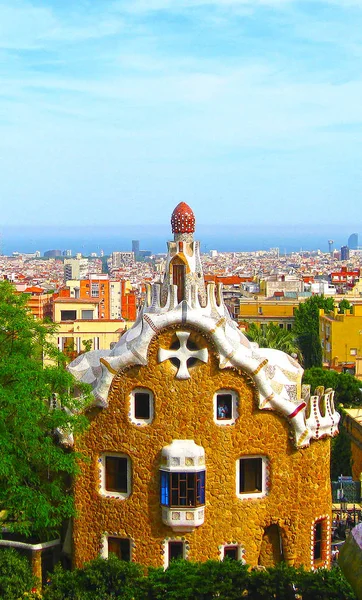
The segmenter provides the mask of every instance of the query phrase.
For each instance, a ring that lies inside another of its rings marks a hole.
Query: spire
[[[184,202],[180,202],[176,207],[173,212],[171,218],[172,233],[177,234],[190,234],[194,233],[195,229],[195,217],[193,212],[191,208]]]

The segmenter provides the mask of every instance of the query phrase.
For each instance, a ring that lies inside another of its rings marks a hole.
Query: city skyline
[[[164,216],[181,200],[193,206],[198,223],[282,225],[329,221],[333,225],[353,222],[362,192],[361,159],[362,110],[359,100],[362,90],[360,71],[362,8],[359,2],[268,0],[181,0],[177,3],[164,0],[83,2],[75,6],[56,0],[16,0],[11,3],[0,3],[0,20],[4,28],[0,40],[0,67],[4,90],[0,98],[0,195],[2,203],[2,225],[43,225],[129,223],[164,223]]]

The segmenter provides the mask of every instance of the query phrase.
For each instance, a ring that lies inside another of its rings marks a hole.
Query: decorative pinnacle
[[[171,219],[172,233],[176,234],[183,233],[193,233],[195,230],[195,218],[194,214],[192,210],[185,202],[182,202],[177,205],[172,214]]]

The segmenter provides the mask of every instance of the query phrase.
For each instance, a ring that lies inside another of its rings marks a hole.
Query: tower
[[[134,254],[135,260],[137,260],[139,256],[140,250],[140,245],[139,240],[132,240],[132,251]]]
[[[359,237],[357,233],[353,233],[349,236],[348,241],[348,243],[347,244],[350,250],[353,250],[358,249],[359,241]]]
[[[328,247],[329,253],[331,256],[333,252],[333,248],[334,240],[330,240],[332,239],[328,240]]]
[[[277,350],[262,348],[249,342],[230,317],[223,300],[221,285],[205,284],[199,253],[199,242],[194,240],[195,218],[190,206],[181,202],[172,214],[171,222],[174,239],[169,241],[165,271],[161,281],[147,286],[145,302],[133,327],[126,332],[112,350],[85,353],[72,362],[68,369],[79,379],[92,385],[96,410],[90,411],[91,427],[82,437],[82,453],[86,456],[75,484],[76,517],[73,538],[75,565],[79,566],[100,554],[106,558],[112,551],[122,558],[150,566],[167,566],[172,558],[182,557],[197,561],[230,556],[253,565],[269,565],[284,559],[289,564],[304,564],[309,567],[328,566],[330,559],[331,496],[329,476],[329,437],[337,433],[339,417],[333,406],[333,391],[319,389],[319,395],[311,396],[309,387],[301,384],[302,368],[293,358]]]

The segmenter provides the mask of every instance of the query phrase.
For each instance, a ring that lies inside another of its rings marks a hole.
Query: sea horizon
[[[42,255],[49,250],[71,250],[73,255],[79,252],[86,256],[92,253],[100,254],[102,249],[105,255],[115,251],[132,251],[132,240],[139,240],[141,250],[151,250],[152,254],[167,253],[167,241],[173,239],[170,226],[148,225],[128,225],[60,227],[50,226],[35,227],[19,226],[3,226],[0,231],[0,254],[10,256],[13,252],[28,253],[39,251]],[[347,244],[348,236],[353,232],[350,226],[306,225],[272,225],[243,225],[198,225],[194,237],[201,242],[201,252],[206,253],[213,249],[222,252],[242,252],[262,250],[278,247],[281,254],[294,252],[319,250],[328,252],[328,240],[334,240],[333,248],[338,249]]]

